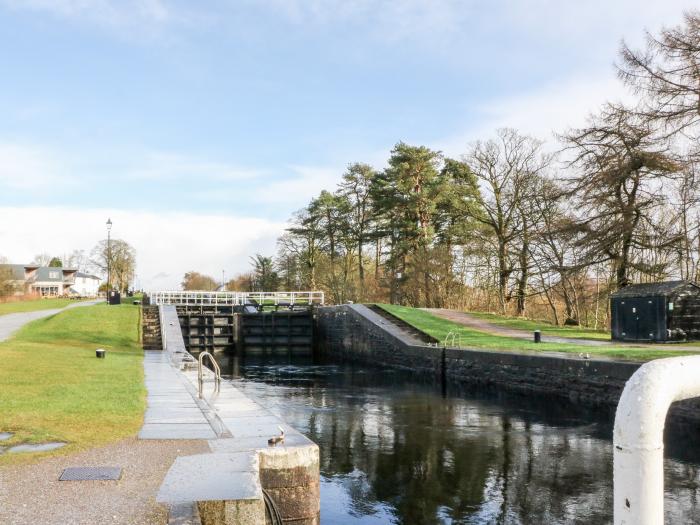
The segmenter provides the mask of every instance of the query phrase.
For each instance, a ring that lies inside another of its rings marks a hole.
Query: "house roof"
[[[36,281],[45,282],[62,282],[64,276],[62,268],[58,267],[38,267],[37,272]]]
[[[83,278],[88,278],[96,280],[101,280],[100,278],[96,276],[91,274],[87,274],[82,272],[77,272],[76,275],[76,277]]]
[[[638,297],[661,296],[667,296],[683,288],[690,287],[694,287],[700,294],[700,286],[688,281],[678,280],[656,283],[649,283],[630,285],[623,288],[611,294],[611,297]]]
[[[14,280],[24,281],[26,276],[25,269],[31,269],[36,270],[36,281],[45,282],[62,282],[66,273],[74,273],[78,270],[69,268],[55,267],[43,267],[32,264],[25,265],[19,264],[2,264],[0,267],[8,267],[11,269]]]

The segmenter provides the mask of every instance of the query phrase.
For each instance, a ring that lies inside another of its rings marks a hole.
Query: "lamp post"
[[[110,217],[106,223],[108,237],[107,241],[107,274],[108,272],[107,279],[107,287],[108,301],[109,299],[109,293],[111,290],[111,234],[112,222]]]

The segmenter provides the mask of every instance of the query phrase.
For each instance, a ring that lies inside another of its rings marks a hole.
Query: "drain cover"
[[[73,467],[64,469],[58,481],[76,481],[99,480],[118,480],[121,478],[122,470],[120,467]]]

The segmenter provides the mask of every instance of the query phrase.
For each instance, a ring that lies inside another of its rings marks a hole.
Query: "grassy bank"
[[[0,344],[0,431],[16,432],[12,440],[5,443],[60,441],[69,443],[59,451],[72,451],[105,443],[136,433],[140,427],[145,403],[145,389],[143,383],[142,352],[139,341],[139,307],[129,305],[113,306],[100,305],[67,310],[55,316],[30,323],[9,340]],[[29,454],[0,454],[0,464],[27,460]],[[107,349],[107,356],[105,360],[95,358],[95,349],[99,347]]]
[[[423,310],[402,306],[382,304],[383,308],[417,328],[440,340],[444,341],[448,333],[453,332],[457,333],[462,347],[507,351],[520,351],[582,353],[588,353],[592,356],[602,356],[620,359],[635,360],[647,360],[693,354],[698,352],[675,350],[670,346],[666,349],[661,349],[638,346],[602,346],[598,347],[555,343],[536,343],[518,338],[494,335],[473,329],[433,315]]]
[[[514,329],[528,331],[541,330],[543,335],[583,339],[600,340],[610,340],[610,333],[606,330],[595,330],[578,326],[558,326],[546,320],[533,320],[482,312],[469,312],[469,314],[489,322],[496,325]]]
[[[61,298],[53,298],[51,299],[39,299],[16,301],[4,303],[0,303],[0,315],[50,309],[63,308],[77,301],[74,300]]]

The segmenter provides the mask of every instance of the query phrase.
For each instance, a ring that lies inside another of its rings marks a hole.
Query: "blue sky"
[[[0,187],[0,254],[19,262],[39,253],[89,249],[100,237],[106,215],[113,216],[115,233],[136,245],[142,286],[173,288],[187,269],[230,274],[247,269],[247,255],[256,251],[271,254],[287,217],[323,188],[332,188],[347,163],[362,160],[381,168],[389,150],[398,140],[429,145],[458,157],[474,139],[487,138],[497,126],[513,126],[553,143],[551,131],[577,125],[604,100],[629,96],[616,80],[613,65],[621,38],[640,44],[644,30],[677,23],[692,1],[508,1],[260,0],[178,2],[163,0],[0,0]],[[40,225],[52,221],[60,231],[44,232]]]

